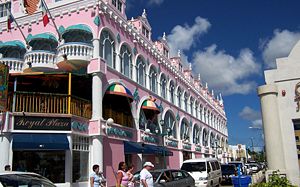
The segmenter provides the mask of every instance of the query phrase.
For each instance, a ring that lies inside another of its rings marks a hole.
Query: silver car
[[[154,183],[154,187],[193,187],[195,186],[195,182],[192,176],[187,172],[182,170],[168,169],[161,169],[159,170],[150,170],[151,175],[152,173]],[[134,176],[136,182],[135,186],[139,186],[139,180],[140,180],[139,176],[139,172],[137,172]]]
[[[0,187],[55,187],[55,186],[51,181],[44,177],[34,173],[24,172],[11,172],[7,171],[9,172],[0,172]]]

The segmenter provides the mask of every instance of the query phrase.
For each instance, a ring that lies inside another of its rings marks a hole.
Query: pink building
[[[188,158],[217,157],[224,162],[228,144],[227,121],[221,96],[216,97],[201,82],[200,77],[194,79],[191,67],[186,68],[182,66],[180,54],[170,58],[168,42],[164,33],[161,41],[151,41],[151,28],[145,10],[140,17],[128,20],[125,14],[126,0],[45,0],[55,22],[50,21],[45,27],[43,23],[41,3],[37,0],[37,7],[27,6],[17,0],[5,1],[0,2],[0,38],[0,63],[9,66],[7,109],[1,120],[0,147],[6,154],[0,154],[0,169],[10,163],[14,170],[25,170],[39,173],[47,177],[59,186],[87,186],[89,175],[93,164],[99,164],[108,181],[108,186],[115,186],[115,174],[120,160],[135,165],[136,171],[141,169],[143,162],[150,161],[158,168],[180,168],[182,162]],[[22,35],[16,24],[12,23],[11,30],[7,30],[7,9],[10,9],[26,39]],[[29,16],[30,11],[35,12]]]

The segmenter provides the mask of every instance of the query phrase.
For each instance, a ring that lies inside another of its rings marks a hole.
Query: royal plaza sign
[[[65,117],[46,117],[24,116],[15,116],[14,129],[15,130],[51,130],[66,131],[70,131],[71,129],[71,118]]]

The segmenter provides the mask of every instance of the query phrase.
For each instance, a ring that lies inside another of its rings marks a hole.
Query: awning
[[[35,134],[22,133],[18,134],[13,134],[13,138],[12,149],[15,150],[68,150],[69,148],[69,142],[66,134]]]
[[[144,149],[145,148],[141,145],[143,144],[136,143],[136,142],[124,141],[124,150],[125,154],[129,154],[136,153],[134,154],[143,153]]]
[[[153,110],[157,112],[158,113],[160,113],[160,111],[157,104],[152,100],[150,99],[145,100],[142,104],[142,109]]]
[[[144,144],[144,154],[154,154],[164,156],[173,156],[173,152],[169,151],[166,147],[158,146],[148,144]]]
[[[159,155],[164,156],[162,155],[169,156],[173,156],[173,152],[170,151],[165,147],[153,145],[141,143],[136,142],[124,141],[124,153],[127,154],[140,154],[140,153],[144,154],[155,155]]]
[[[23,51],[25,54],[25,48],[24,44],[20,41],[16,40],[13,41],[3,42],[4,43],[0,42],[0,53],[4,53],[3,54],[7,51],[9,51],[13,49],[20,50],[18,51]]]
[[[63,34],[69,31],[81,31],[89,33],[92,33],[91,29],[86,25],[82,24],[77,24],[75,25],[74,25],[67,27]]]
[[[133,96],[131,92],[124,86],[118,83],[113,83],[115,84],[110,85],[107,90],[106,93],[106,94],[110,94],[124,96],[128,98],[129,98],[130,102],[134,101],[133,100]]]
[[[49,33],[42,33],[40,34],[32,35],[30,34],[28,35],[27,40],[28,40],[30,45],[32,46],[32,43],[36,40],[43,40],[52,41],[52,43],[58,43],[57,38],[51,34]]]

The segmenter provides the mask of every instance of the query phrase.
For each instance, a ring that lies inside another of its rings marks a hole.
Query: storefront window
[[[34,151],[14,151],[13,154],[13,170],[18,171],[24,171],[37,173],[47,178],[53,182],[54,183],[64,183],[65,181],[65,151],[41,151],[38,150]]]
[[[88,180],[88,171],[89,151],[89,139],[90,138],[81,136],[73,135],[72,138],[73,142],[72,146],[73,154],[73,182],[77,182],[86,181]]]

